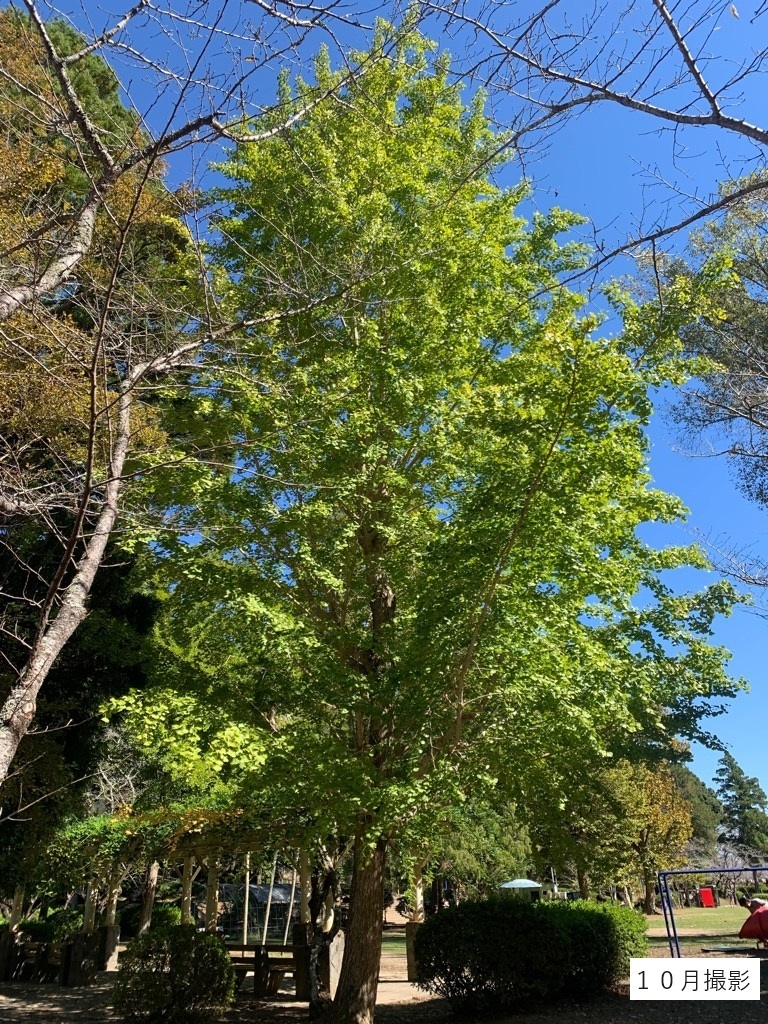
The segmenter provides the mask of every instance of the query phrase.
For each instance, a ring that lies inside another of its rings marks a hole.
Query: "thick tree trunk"
[[[577,867],[577,877],[580,895],[582,899],[588,899],[590,894],[590,887],[588,875],[579,867]]]
[[[331,1017],[334,1024],[373,1024],[381,954],[381,935],[387,841],[380,837],[373,851],[367,850],[359,837],[355,845],[354,863],[350,901],[350,915],[343,962]]]
[[[138,934],[141,935],[148,931],[151,924],[151,920],[157,886],[159,875],[160,862],[155,861],[148,867],[145,883],[144,894],[143,892],[138,930]]]
[[[411,919],[406,925],[406,949],[407,975],[409,982],[413,983],[417,980],[418,970],[414,946],[416,933],[425,919],[424,889],[423,880],[423,868],[426,862],[419,856],[414,859],[413,876],[413,890],[414,902]]]

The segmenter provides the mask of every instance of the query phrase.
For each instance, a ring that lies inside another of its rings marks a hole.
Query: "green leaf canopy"
[[[203,634],[223,723],[239,716],[270,737],[255,775],[283,805],[312,808],[326,826],[384,835],[425,827],[435,809],[461,800],[466,790],[504,779],[519,799],[539,772],[565,781],[584,755],[607,750],[616,738],[641,729],[662,741],[676,709],[692,729],[711,695],[732,692],[721,652],[705,643],[712,615],[728,609],[732,594],[722,583],[695,597],[674,598],[657,574],[702,557],[692,550],[651,550],[636,538],[639,524],[679,518],[681,503],[649,486],[643,425],[650,413],[649,387],[664,378],[664,361],[674,352],[674,317],[637,316],[628,337],[599,338],[595,317],[579,317],[580,299],[558,285],[558,275],[581,260],[580,248],[555,241],[578,218],[556,210],[527,224],[516,212],[526,188],[502,189],[492,179],[502,141],[491,129],[478,96],[466,107],[443,59],[415,34],[395,42],[383,28],[370,53],[358,56],[360,73],[335,100],[311,105],[336,80],[323,54],[316,63],[316,83],[284,91],[281,115],[312,108],[266,142],[239,144],[221,169],[231,183],[216,195],[224,210],[212,259],[222,286],[222,305],[244,323],[237,357],[188,402],[186,428],[198,447],[229,441],[231,471],[189,468],[182,488],[169,495],[177,529],[194,536],[189,544],[168,539],[169,629],[180,645]]]

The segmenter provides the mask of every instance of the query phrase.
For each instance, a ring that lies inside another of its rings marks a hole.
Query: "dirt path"
[[[629,1000],[627,987],[584,1004],[563,1003],[538,1009],[532,1008],[495,1022],[499,1024],[605,1024],[768,1024],[768,959],[761,962],[761,1002],[633,1002]],[[55,985],[7,984],[0,986],[0,1024],[104,1024],[118,1020],[109,1003],[115,974],[100,976],[99,984],[87,989],[62,989]],[[385,955],[382,959],[382,975],[376,1016],[377,1024],[448,1024],[454,1020],[446,1003],[414,990],[404,979],[405,957]],[[262,1003],[243,996],[227,1014],[223,1024],[305,1024],[307,1016],[306,1004],[297,1004],[287,998]],[[464,1024],[477,1024],[465,1019]]]

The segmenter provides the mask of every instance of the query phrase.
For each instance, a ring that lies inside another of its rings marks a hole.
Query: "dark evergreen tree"
[[[714,854],[718,839],[718,830],[724,815],[724,809],[714,790],[703,782],[690,768],[682,764],[672,764],[669,769],[674,779],[677,789],[690,806],[691,822],[693,829],[693,841],[697,850],[704,854]]]
[[[731,754],[725,753],[721,759],[716,775],[718,782],[717,794],[722,804],[724,813],[719,838],[746,850],[768,855],[768,799],[757,778],[747,776]]]

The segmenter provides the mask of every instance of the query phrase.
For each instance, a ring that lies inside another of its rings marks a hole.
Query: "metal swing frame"
[[[768,872],[768,865],[750,865],[738,868],[678,869],[658,872],[657,876],[671,958],[683,958],[674,917],[674,909],[669,888],[669,877],[683,875],[718,875],[756,873],[761,871]]]

